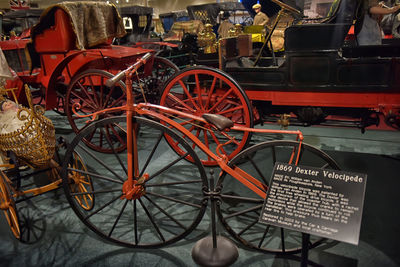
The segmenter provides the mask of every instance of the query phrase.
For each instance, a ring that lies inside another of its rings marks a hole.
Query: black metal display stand
[[[232,264],[237,260],[238,256],[238,250],[235,244],[230,240],[222,236],[217,236],[216,231],[216,221],[215,214],[216,202],[218,198],[218,192],[215,191],[214,184],[213,169],[210,172],[210,191],[207,193],[211,202],[211,218],[212,236],[208,236],[196,242],[192,250],[192,258],[198,265],[203,266],[228,266]]]
[[[304,233],[302,233],[302,242],[301,259],[301,267],[305,267],[308,266],[308,256],[309,246],[310,234]]]

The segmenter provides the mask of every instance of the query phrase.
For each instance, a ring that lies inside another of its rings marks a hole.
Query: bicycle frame
[[[72,109],[75,114],[80,117],[93,117],[88,122],[94,121],[98,115],[108,113],[119,111],[126,111],[127,134],[128,176],[126,183],[124,183],[123,190],[127,198],[131,198],[136,193],[139,188],[134,188],[140,186],[145,183],[146,177],[139,177],[137,152],[135,144],[136,140],[136,135],[135,126],[132,120],[133,115],[149,116],[177,130],[200,148],[206,155],[215,160],[221,169],[229,174],[264,199],[266,198],[267,185],[263,184],[249,174],[237,167],[231,168],[228,164],[228,157],[220,152],[223,146],[235,141],[233,137],[226,136],[230,139],[226,143],[218,145],[215,153],[212,151],[194,135],[179,123],[169,117],[168,115],[178,115],[196,122],[210,124],[204,118],[191,114],[186,113],[166,107],[147,103],[143,103],[135,104],[132,91],[132,78],[139,67],[146,63],[149,57],[147,53],[133,65],[118,74],[113,78],[106,82],[106,86],[112,84],[122,78],[124,72],[126,79],[126,95],[127,97],[125,106],[116,107],[102,110],[91,114],[83,115],[78,114],[77,110],[81,106],[77,103],[74,104]],[[296,135],[296,139],[299,143],[298,149],[293,149],[289,164],[297,164],[299,159],[303,137],[301,131],[257,129],[234,125],[228,130],[232,130],[256,133],[272,133]]]

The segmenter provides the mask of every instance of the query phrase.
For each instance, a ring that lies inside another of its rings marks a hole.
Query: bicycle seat
[[[201,116],[206,120],[206,121],[212,124],[220,131],[222,131],[228,128],[228,129],[232,127],[235,124],[231,120],[221,115],[217,114],[212,114],[206,113]]]

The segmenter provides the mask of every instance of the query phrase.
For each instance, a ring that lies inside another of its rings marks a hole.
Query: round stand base
[[[222,236],[217,236],[217,248],[213,248],[213,240],[212,236],[208,236],[196,242],[196,243],[192,250],[192,258],[198,265],[202,266],[217,267],[228,266],[234,263],[237,259],[239,254],[236,245],[230,240]]]

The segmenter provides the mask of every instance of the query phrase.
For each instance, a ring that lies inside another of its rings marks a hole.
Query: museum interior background
[[[377,116],[369,112],[358,121],[349,123],[338,113],[340,124],[335,125],[333,122],[319,123],[319,109],[314,110],[305,108],[304,113],[295,115],[302,116],[306,120],[309,115],[317,115],[317,119],[306,122],[294,122],[283,116],[268,117],[258,111],[270,111],[270,106],[258,101],[258,95],[251,91],[251,102],[257,106],[258,113],[254,107],[254,115],[246,115],[255,119],[254,128],[262,130],[278,130],[301,131],[304,137],[304,142],[318,150],[317,155],[330,164],[331,157],[344,172],[366,175],[365,192],[356,194],[363,197],[356,201],[362,201],[358,229],[347,234],[352,237],[357,236],[358,244],[352,244],[331,239],[325,239],[318,245],[308,250],[308,266],[372,266],[400,266],[400,256],[399,252],[400,242],[400,211],[398,207],[399,170],[400,154],[399,115],[393,115],[385,109],[386,114]],[[73,197],[65,195],[63,189],[58,189],[18,203],[21,220],[32,230],[31,242],[19,242],[11,231],[9,218],[0,211],[0,266],[183,266],[199,266],[193,258],[193,249],[198,245],[198,241],[211,236],[213,228],[212,213],[210,201],[199,224],[183,239],[161,247],[131,248],[111,242],[104,233],[98,235],[81,222],[86,220],[82,214],[79,218],[71,208],[70,203]],[[399,95],[400,81],[394,73],[400,69],[400,48],[398,39],[394,38],[389,40],[381,46],[365,47],[360,50],[355,49],[352,40],[348,41],[349,46],[344,48],[333,45],[326,49],[317,50],[327,42],[319,43],[313,47],[316,51],[307,48],[310,35],[303,36],[298,33],[297,38],[292,38],[286,52],[282,49],[276,53],[267,54],[258,70],[252,71],[253,63],[257,55],[252,57],[250,61],[236,54],[227,61],[225,67],[231,71],[234,78],[207,67],[203,68],[198,64],[194,68],[196,75],[170,81],[168,76],[162,83],[171,82],[170,93],[174,93],[172,87],[200,77],[206,79],[206,73],[219,77],[223,77],[221,82],[229,83],[234,89],[237,77],[239,83],[254,80],[260,77],[267,77],[263,71],[269,67],[274,70],[281,68],[285,71],[288,64],[299,64],[300,67],[290,74],[280,74],[272,79],[292,79],[296,82],[303,82],[310,78],[317,83],[326,78],[342,82],[338,87],[340,94],[355,88],[356,93],[338,100],[347,104],[368,102],[370,98],[364,95],[355,97],[362,86],[369,86],[366,91],[371,92],[377,89],[387,90],[390,86],[374,83],[375,74],[395,87],[389,93],[400,99]],[[174,149],[180,150],[176,143],[163,143],[154,137],[157,130],[168,132],[168,127],[156,126],[153,131],[146,128],[152,125],[145,118],[139,128],[143,153],[157,159],[148,165],[155,170],[164,168],[172,182],[179,177],[190,177],[196,173],[196,167],[183,165],[169,173],[167,168],[168,160],[181,156]],[[267,253],[246,247],[242,242],[233,242],[238,250],[238,257],[230,266],[299,266],[305,261],[301,254],[302,235],[298,234],[292,236],[288,234],[288,244],[300,244],[296,253]],[[153,24],[160,23],[159,15],[182,11],[186,11],[187,6],[233,2],[229,1],[152,0],[103,0],[115,5],[118,11],[131,6],[151,7]],[[53,108],[45,111],[44,115],[51,120],[54,125],[56,140],[64,140],[68,143],[77,140],[73,145],[77,147],[85,142],[82,135],[76,140],[76,129],[71,129],[71,119],[59,114],[64,111]],[[292,4],[303,8],[303,15],[311,19],[325,17],[331,10],[333,0],[286,0]],[[65,90],[84,87],[79,83],[88,75],[111,78],[113,76],[97,71],[83,71],[80,79],[73,77],[70,85],[59,79],[61,85]],[[264,141],[281,141],[286,139],[295,140],[280,133],[262,134],[255,133],[245,147]],[[106,155],[99,153],[99,159],[107,163],[97,169],[99,176],[110,171],[109,167],[120,166],[118,157],[112,158],[109,154],[117,154],[114,149]],[[201,210],[203,204],[197,198],[201,199],[203,193],[211,193],[204,188],[200,189],[188,185],[189,190],[193,188],[193,199],[188,198],[181,201]],[[234,240],[227,228],[235,228],[236,224],[222,223],[217,218],[216,234]],[[62,1],[46,0],[29,0],[29,5],[34,8],[44,9]],[[48,51],[44,49],[42,61],[47,56],[46,60],[50,61],[56,57],[50,44],[57,47],[53,42],[47,41],[41,43]],[[209,167],[206,163],[204,176],[208,179],[212,176],[217,180],[220,173],[220,168]],[[49,172],[32,178],[32,184],[41,186],[47,183]],[[95,65],[108,60],[108,50],[101,50],[99,59],[95,56]],[[121,52],[116,58],[131,57],[137,59],[136,52],[122,47],[127,55]],[[239,205],[234,201],[227,201],[229,210],[235,218],[235,210]],[[9,0],[0,0],[0,10],[9,11],[10,5]],[[236,197],[235,187],[224,184],[227,195],[231,194],[232,198]],[[172,210],[176,206],[172,205],[154,214],[155,218],[168,214],[168,208]],[[146,79],[146,90],[159,80],[159,76]],[[183,209],[175,213],[178,218],[187,216],[186,212],[191,213],[190,209]],[[247,155],[250,161],[258,159],[255,151],[248,150]],[[96,160],[88,161],[91,173],[96,171]],[[162,228],[175,230],[169,221],[158,225]],[[1,193],[11,190],[0,182],[0,198],[5,195]],[[7,206],[11,203],[1,199],[0,208],[7,212]],[[300,93],[298,97],[286,98],[281,101],[303,101]],[[316,61],[304,59],[302,53],[318,57]],[[83,127],[87,118],[75,119],[83,125],[76,124],[75,128]],[[400,100],[391,103],[389,108],[400,108]],[[357,118],[359,110],[357,106],[349,112]],[[235,20],[248,11],[238,11],[234,16]],[[286,153],[286,149],[277,144],[276,150]],[[19,168],[22,173],[32,166],[23,166]],[[78,207],[73,209],[85,208],[85,204],[79,201]],[[261,159],[270,159],[270,154],[262,154]],[[240,77],[241,67],[249,71]],[[120,134],[122,132],[127,133],[125,129],[112,129]],[[247,222],[246,218],[237,221],[237,225]],[[111,66],[110,73],[117,74],[116,69]],[[356,76],[356,84],[351,84],[352,76]],[[325,71],[323,75],[316,75],[312,72]],[[246,235],[247,228],[236,236]],[[256,172],[259,170],[251,164],[250,169]],[[367,64],[378,66],[367,70]],[[120,214],[112,213],[115,217],[122,216],[123,207]],[[253,198],[246,198],[244,202],[253,202]],[[139,192],[136,196],[140,198],[146,195]],[[165,61],[158,59],[157,64],[162,65]],[[332,65],[325,69],[324,61]],[[29,71],[22,75],[26,77],[33,73]],[[70,168],[67,163],[58,168]],[[214,63],[219,61],[213,60],[213,67],[222,66]],[[234,163],[242,164],[240,157]],[[197,85],[199,87],[203,84],[201,78]],[[86,150],[82,149],[80,153],[85,156]],[[79,200],[79,193],[75,193],[74,197]],[[321,38],[325,38],[324,32],[320,32]],[[336,72],[336,66],[344,68]],[[179,190],[173,189],[175,194],[179,195]],[[128,225],[134,221],[122,221]],[[243,43],[248,43],[249,39],[243,39]],[[160,151],[155,151],[158,146],[162,147]],[[137,91],[143,89],[138,84]],[[160,197],[160,205],[165,204]],[[47,79],[55,78],[48,74]],[[154,149],[149,145],[155,142]],[[216,49],[209,54],[218,53]],[[296,88],[291,92],[299,93]],[[117,134],[114,141],[121,137]],[[308,62],[317,62],[314,66]],[[97,121],[98,117],[93,117],[93,121]],[[255,218],[249,215],[249,221]],[[328,56],[320,57],[325,52]],[[75,157],[75,152],[68,151]],[[140,179],[147,179],[145,174]],[[237,198],[238,203],[244,199]],[[319,238],[314,236],[312,242]],[[160,196],[153,194],[154,199]],[[172,66],[167,64],[166,70]],[[104,225],[113,220],[105,221]],[[174,43],[174,49],[179,46]],[[143,51],[137,53],[143,56]],[[382,98],[383,103],[388,98]],[[334,82],[331,86],[336,89]],[[145,231],[142,235],[150,234]],[[230,53],[224,52],[226,57]],[[42,34],[35,32],[36,36]],[[16,63],[17,53],[14,57]],[[247,104],[248,100],[241,102]],[[133,232],[123,233],[129,235]],[[169,103],[164,100],[164,105]],[[199,130],[196,135],[201,135]],[[288,149],[291,153],[295,150]],[[313,38],[319,35],[313,34]],[[272,66],[266,66],[272,62]],[[367,75],[363,71],[369,71]],[[162,190],[158,193],[162,195]]]

